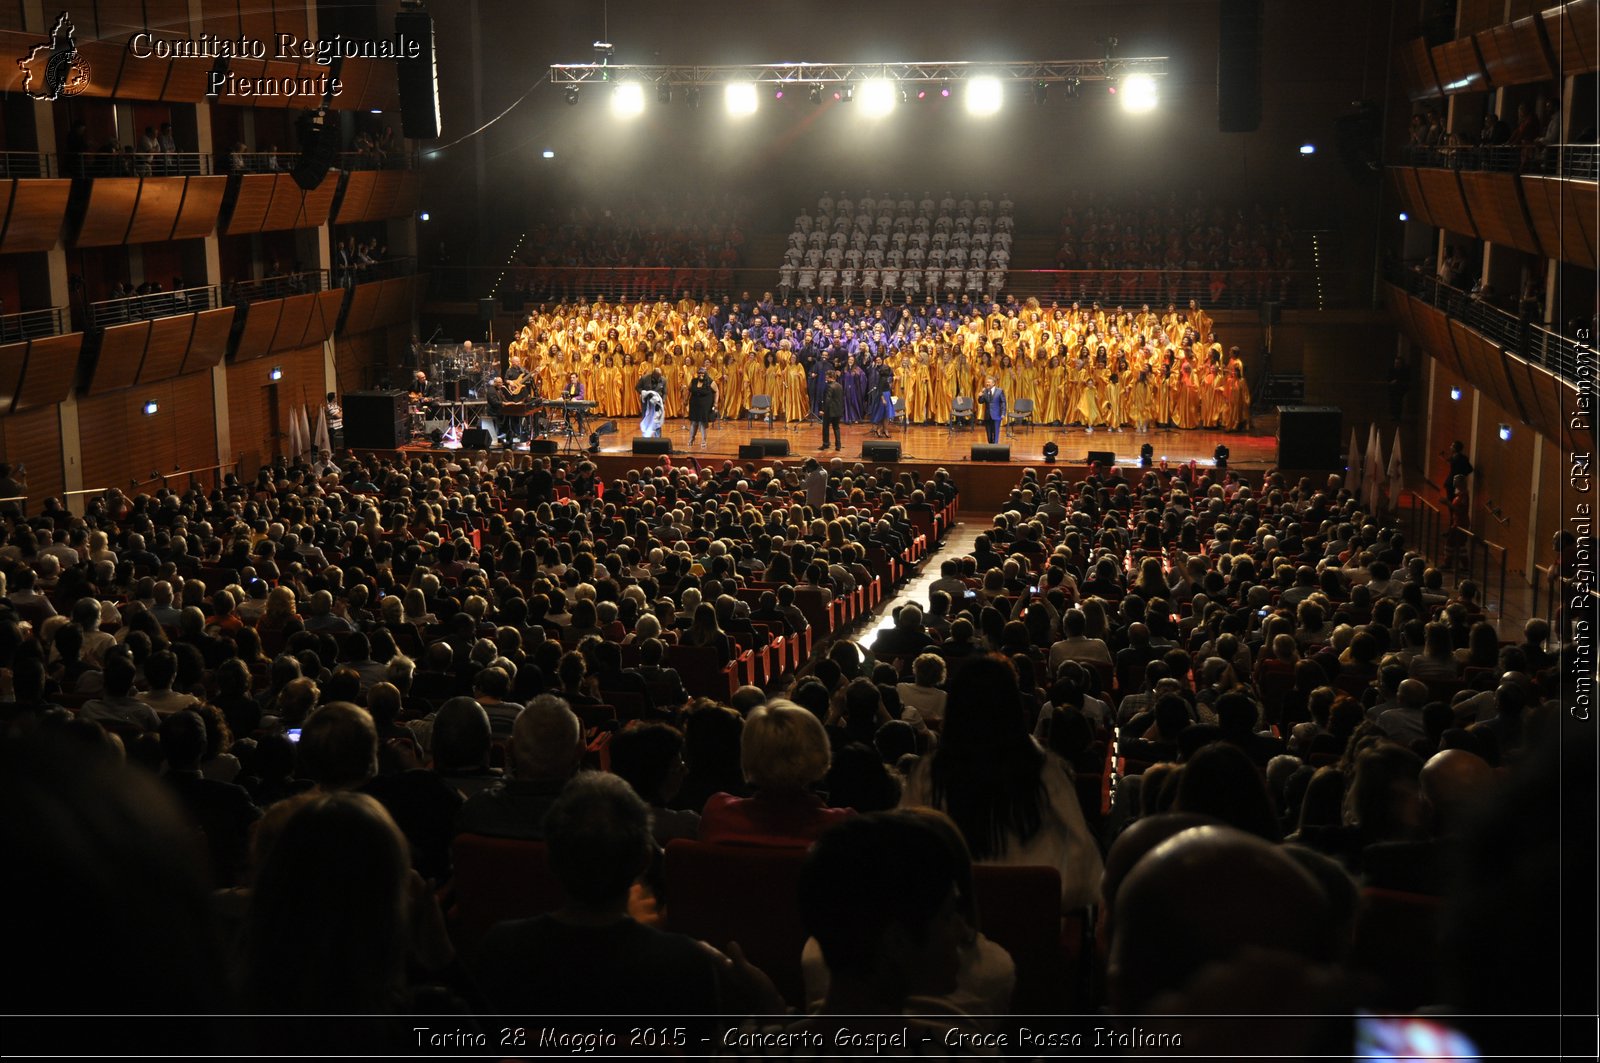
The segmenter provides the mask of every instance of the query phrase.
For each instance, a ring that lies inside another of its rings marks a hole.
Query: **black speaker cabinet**
[[[899,461],[902,453],[900,441],[892,441],[878,440],[876,441],[864,441],[862,445],[861,457],[872,460],[881,461]]]
[[[1260,126],[1262,117],[1262,36],[1263,0],[1221,0],[1219,8],[1219,42],[1217,74],[1218,126],[1221,132],[1253,132]]]
[[[766,456],[766,452],[763,446],[755,443],[750,443],[746,444],[740,444],[738,448],[738,457],[741,459],[761,459]]]
[[[1115,464],[1115,456],[1114,452],[1108,451],[1088,451],[1086,457],[1086,463],[1090,465],[1099,463],[1109,468]]]
[[[347,448],[380,449],[396,449],[406,442],[406,421],[408,409],[408,394],[403,391],[367,391],[363,392],[347,392],[344,397],[344,444]]]
[[[971,447],[971,460],[976,461],[1001,462],[1009,462],[1011,458],[1010,446],[1003,444],[976,444]]]
[[[671,439],[662,437],[634,437],[632,441],[632,454],[671,454],[673,450]]]
[[[407,45],[415,44],[417,55],[397,59],[397,77],[400,99],[403,136],[408,139],[436,139],[440,134],[440,111],[433,21],[427,11],[399,11],[395,17],[396,36],[403,37]]]
[[[464,449],[471,450],[486,450],[495,445],[496,439],[492,430],[481,427],[465,429],[462,435],[462,444]]]
[[[553,455],[559,452],[560,447],[558,441],[551,439],[534,439],[529,442],[529,453],[535,455]]]
[[[1297,470],[1333,471],[1341,468],[1342,411],[1339,407],[1323,406],[1278,406],[1277,464],[1280,469]]]
[[[749,444],[761,447],[763,456],[774,457],[790,456],[790,440],[786,438],[752,438]]]

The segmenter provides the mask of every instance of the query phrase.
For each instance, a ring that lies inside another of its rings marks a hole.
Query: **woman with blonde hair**
[[[813,712],[781,698],[754,709],[746,720],[740,738],[741,770],[754,795],[746,798],[724,793],[712,794],[703,808],[699,839],[708,842],[805,848],[830,826],[856,814],[848,809],[830,809],[811,789],[826,776],[831,763],[830,741],[821,720]]]

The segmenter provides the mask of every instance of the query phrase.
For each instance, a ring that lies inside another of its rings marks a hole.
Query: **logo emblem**
[[[78,51],[75,40],[75,27],[66,11],[62,11],[54,23],[49,41],[35,45],[24,58],[16,60],[23,73],[23,91],[32,98],[43,101],[54,101],[82,93],[90,85],[90,66]]]

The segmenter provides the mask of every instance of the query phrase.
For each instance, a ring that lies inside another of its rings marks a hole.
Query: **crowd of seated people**
[[[1180,301],[1196,297],[1215,305],[1244,306],[1269,298],[1288,298],[1294,290],[1285,273],[1294,269],[1294,237],[1287,208],[1227,206],[1198,193],[1192,196],[1145,194],[1106,196],[1074,189],[1062,214],[1055,268],[1073,272],[1058,279],[1059,291],[1071,298],[1111,301]]]
[[[1003,193],[997,203],[986,191],[975,201],[969,194],[958,198],[947,190],[937,202],[929,191],[914,200],[909,192],[877,198],[869,188],[856,199],[824,191],[817,203],[815,216],[807,208],[797,216],[778,275],[778,291],[785,300],[793,293],[807,301],[819,294],[826,301],[838,296],[849,305],[859,291],[866,300],[916,299],[921,292],[936,297],[940,292],[994,299],[1005,286],[1012,246],[1013,202]]]
[[[1592,147],[1596,140],[1594,122],[1563,137],[1561,105],[1557,96],[1543,92],[1537,97],[1497,111],[1493,104],[1487,105],[1477,129],[1449,129],[1444,115],[1436,107],[1425,107],[1412,114],[1408,128],[1408,143],[1413,161],[1454,168],[1499,170],[1517,172],[1556,172],[1563,169],[1556,150],[1565,145],[1591,145],[1588,167],[1593,170]]]
[[[582,206],[560,211],[550,207],[537,217],[520,244],[501,289],[502,302],[514,310],[531,301],[575,297],[598,291],[616,298],[660,297],[690,289],[702,297],[733,288],[733,271],[741,266],[749,206],[731,196],[633,194],[620,199],[608,199],[605,206]]]
[[[1444,586],[1393,530],[1372,524],[1338,484],[1202,482],[1194,474],[1039,478],[1030,470],[970,555],[943,564],[926,610],[906,605],[868,646],[837,638],[798,666],[745,672],[744,649],[830,625],[835,605],[896,574],[959,502],[948,474],[923,482],[845,462],[638,469],[601,484],[592,465],[542,459],[497,465],[462,457],[274,466],[211,491],[92,498],[80,518],[52,499],[34,517],[9,516],[0,556],[0,772],[16,901],[35,916],[12,944],[30,973],[13,1006],[250,1014],[661,1013],[772,1016],[787,1001],[737,944],[709,952],[675,930],[674,854],[691,839],[734,860],[757,850],[791,862],[796,909],[762,903],[797,926],[792,957],[815,1015],[915,1012],[935,1026],[978,1030],[1022,991],[1024,968],[982,930],[971,884],[997,868],[1048,868],[1061,893],[1047,920],[1099,904],[1108,914],[1112,1006],[1165,1012],[1209,963],[1244,962],[1253,944],[1342,978],[1360,883],[1435,896],[1452,885],[1443,859],[1479,836],[1474,800],[1497,788],[1510,795],[1548,737],[1548,679],[1563,657],[1536,624],[1508,648],[1486,637],[1472,586]],[[459,855],[470,842],[541,847],[555,899],[464,937]],[[273,1021],[234,1032],[273,1049],[327,1048],[332,1032]],[[334,1030],[357,1050],[409,1029],[366,1022]],[[1208,918],[1177,920],[1174,896],[1207,896]],[[1472,985],[1437,987],[1440,1000],[1477,1002]],[[1101,781],[1108,765],[1125,776],[1112,795]]]

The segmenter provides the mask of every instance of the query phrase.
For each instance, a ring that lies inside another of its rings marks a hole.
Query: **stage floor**
[[[1119,465],[1138,466],[1141,445],[1151,443],[1156,462],[1164,458],[1175,466],[1193,460],[1209,465],[1219,444],[1229,447],[1231,466],[1261,471],[1276,463],[1276,411],[1255,416],[1250,433],[1229,433],[1216,430],[1156,429],[1145,433],[1042,426],[1022,426],[1002,432],[1001,443],[1010,445],[1012,462],[1040,462],[1044,443],[1054,441],[1059,448],[1058,463],[1081,464],[1089,451],[1111,451]],[[822,433],[819,423],[716,422],[711,426],[708,440],[689,445],[689,422],[675,419],[666,423],[662,437],[672,441],[674,453],[706,458],[737,458],[739,447],[754,438],[787,438],[792,456],[817,455]],[[889,440],[901,443],[901,462],[953,462],[970,460],[972,446],[987,442],[982,429],[916,426],[892,428]],[[618,422],[618,432],[601,436],[601,455],[631,455],[638,422]],[[851,459],[860,456],[862,443],[872,439],[867,423],[841,426],[841,455]],[[435,450],[431,445],[420,441],[404,449],[408,452]],[[590,431],[604,421],[590,419]],[[581,453],[581,445],[564,453]]]

